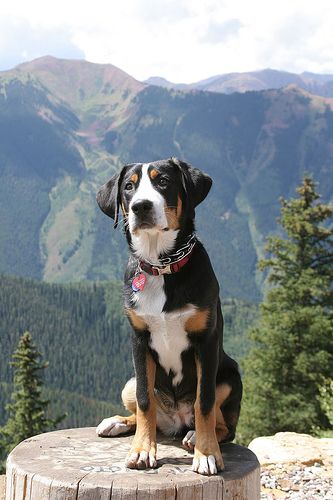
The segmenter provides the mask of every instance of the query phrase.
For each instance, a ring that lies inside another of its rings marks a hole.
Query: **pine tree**
[[[259,269],[269,269],[268,280],[270,287],[265,300],[260,307],[260,318],[257,326],[250,331],[250,338],[254,344],[244,362],[245,369],[243,414],[240,429],[241,440],[246,441],[258,435],[270,434],[280,431],[311,432],[316,428],[326,429],[330,424],[320,402],[320,388],[326,379],[332,378],[333,368],[333,315],[332,311],[333,299],[333,249],[332,230],[328,228],[327,223],[333,212],[333,207],[319,202],[319,198],[314,181],[306,176],[302,183],[297,189],[298,197],[290,200],[281,199],[281,217],[278,221],[286,233],[286,237],[275,236],[269,237],[266,249],[270,257],[259,262]]]
[[[7,423],[0,430],[0,448],[1,452],[0,460],[15,447],[19,442],[32,436],[46,431],[56,426],[66,415],[61,416],[54,420],[47,417],[46,413],[49,403],[49,401],[42,398],[42,372],[48,365],[48,363],[40,361],[41,355],[38,351],[33,343],[32,338],[29,332],[25,332],[21,337],[19,341],[18,346],[12,357],[14,361],[10,363],[14,368],[14,388],[11,398],[11,403],[6,406],[8,417]]]

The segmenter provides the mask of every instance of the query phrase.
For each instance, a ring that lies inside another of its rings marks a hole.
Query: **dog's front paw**
[[[132,446],[132,447],[127,457],[126,462],[126,467],[133,469],[139,469],[154,468],[157,466],[156,455],[156,443],[152,443],[146,447],[141,447],[143,448]]]
[[[224,465],[222,457],[220,450],[216,450],[215,452],[204,454],[199,451],[196,448],[192,464],[192,470],[200,474],[207,475],[213,475],[220,471],[224,469]]]
[[[129,432],[131,430],[131,426],[128,423],[126,417],[117,416],[104,419],[96,428],[96,435],[104,437],[115,436]]]
[[[191,451],[193,451],[195,446],[196,439],[196,435],[195,430],[192,430],[188,431],[184,438],[183,437],[182,443],[184,447]]]

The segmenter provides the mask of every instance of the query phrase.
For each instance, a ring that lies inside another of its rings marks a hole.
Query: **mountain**
[[[66,427],[75,426],[96,425],[103,417],[123,411],[120,399],[121,390],[125,383],[133,374],[132,358],[129,326],[122,307],[122,283],[113,281],[90,284],[49,284],[28,279],[0,276],[0,427],[6,419],[4,408],[9,399],[12,388],[12,369],[9,364],[10,357],[17,345],[20,335],[29,330],[38,349],[49,364],[44,373],[45,397],[51,400],[51,412],[53,416],[67,412],[68,416],[62,425]],[[225,347],[228,352],[239,360],[245,353],[248,345],[245,336],[246,326],[252,322],[256,315],[257,308],[252,304],[230,299],[222,302],[225,321]]]
[[[294,85],[313,94],[325,97],[333,97],[333,75],[323,75],[306,72],[299,74],[270,69],[265,69],[257,71],[238,73],[230,73],[221,75],[217,75],[191,84],[176,84],[159,77],[153,77],[148,79],[145,83],[159,86],[171,89],[171,88],[184,90],[197,89],[206,91],[224,93],[228,94],[236,92],[258,91],[272,89],[279,89],[290,85]]]
[[[171,82],[166,79],[161,77],[155,76],[156,77],[151,77],[143,82],[149,85],[153,85],[160,86],[166,88],[170,88],[182,90],[190,89],[190,85],[186,84],[179,83],[175,83]]]
[[[213,177],[214,183],[208,198],[197,210],[197,226],[199,235],[207,247],[220,282],[222,296],[258,300],[262,291],[262,275],[256,273],[257,259],[263,254],[264,238],[276,229],[280,196],[291,197],[304,171],[311,172],[319,183],[324,200],[333,200],[333,186],[328,180],[332,170],[333,154],[333,123],[332,100],[315,96],[294,85],[279,89],[227,94],[194,90],[177,90],[142,84],[112,65],[98,65],[82,61],[69,61],[46,57],[19,66],[10,71],[0,73],[0,272],[57,282],[118,279],[122,277],[127,253],[125,241],[120,230],[113,230],[111,221],[100,212],[95,201],[96,189],[125,163],[177,156],[204,170]]]

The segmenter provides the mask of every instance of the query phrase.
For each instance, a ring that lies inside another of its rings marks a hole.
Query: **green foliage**
[[[10,364],[14,369],[14,389],[11,395],[11,403],[6,406],[8,417],[7,423],[0,430],[0,448],[3,452],[8,453],[20,442],[30,437],[54,428],[59,422],[65,418],[65,414],[55,419],[48,418],[46,414],[50,401],[42,398],[42,372],[48,365],[48,363],[40,361],[41,355],[37,350],[32,341],[32,338],[29,332],[25,332],[20,339],[17,348],[12,356],[13,360]]]
[[[260,308],[260,318],[256,327],[251,330],[249,337],[254,346],[244,361],[245,370],[243,411],[240,428],[240,434],[244,442],[256,436],[281,431],[311,432],[315,428],[325,429],[329,427],[328,417],[320,403],[318,384],[324,379],[330,377],[333,371],[333,316],[332,312],[333,298],[333,249],[332,230],[323,224],[332,216],[333,207],[319,202],[319,196],[316,191],[314,180],[305,176],[301,185],[297,188],[298,198],[289,200],[281,200],[281,218],[279,222],[286,233],[286,239],[277,236],[269,237],[267,247],[270,257],[260,262],[260,268],[271,270],[267,280],[272,284],[265,301]]]
[[[251,343],[247,337],[246,332],[256,319],[258,314],[258,308],[255,304],[235,299],[224,299],[222,302],[222,308],[224,320],[224,349],[230,356],[239,361],[248,353]]]
[[[333,379],[326,379],[323,384],[319,386],[319,399],[320,405],[328,420],[333,430]]]
[[[123,405],[87,397],[80,394],[59,389],[42,386],[42,398],[46,399],[50,401],[47,411],[47,417],[52,419],[56,415],[66,412],[66,418],[58,424],[57,428],[71,428],[76,427],[96,426],[106,416],[124,413]],[[13,390],[13,383],[0,382],[0,424],[4,424],[7,420],[7,414],[5,408],[10,400],[10,396]]]
[[[11,372],[7,363],[20,335],[26,330],[30,330],[44,357],[49,360],[49,368],[45,374],[45,385],[51,389],[59,389],[84,395],[89,398],[105,401],[120,402],[120,393],[122,387],[133,372],[131,358],[128,322],[123,312],[122,299],[122,285],[118,282],[93,284],[62,285],[42,283],[25,279],[0,276],[0,381],[9,382],[11,378]]]

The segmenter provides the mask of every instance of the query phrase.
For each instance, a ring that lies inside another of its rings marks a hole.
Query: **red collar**
[[[173,254],[161,259],[162,265],[153,265],[147,262],[140,260],[140,265],[141,269],[151,275],[156,276],[167,274],[172,274],[180,271],[182,267],[184,267],[189,260],[191,256],[196,243],[197,241],[194,232],[190,237],[186,244],[180,248]]]

